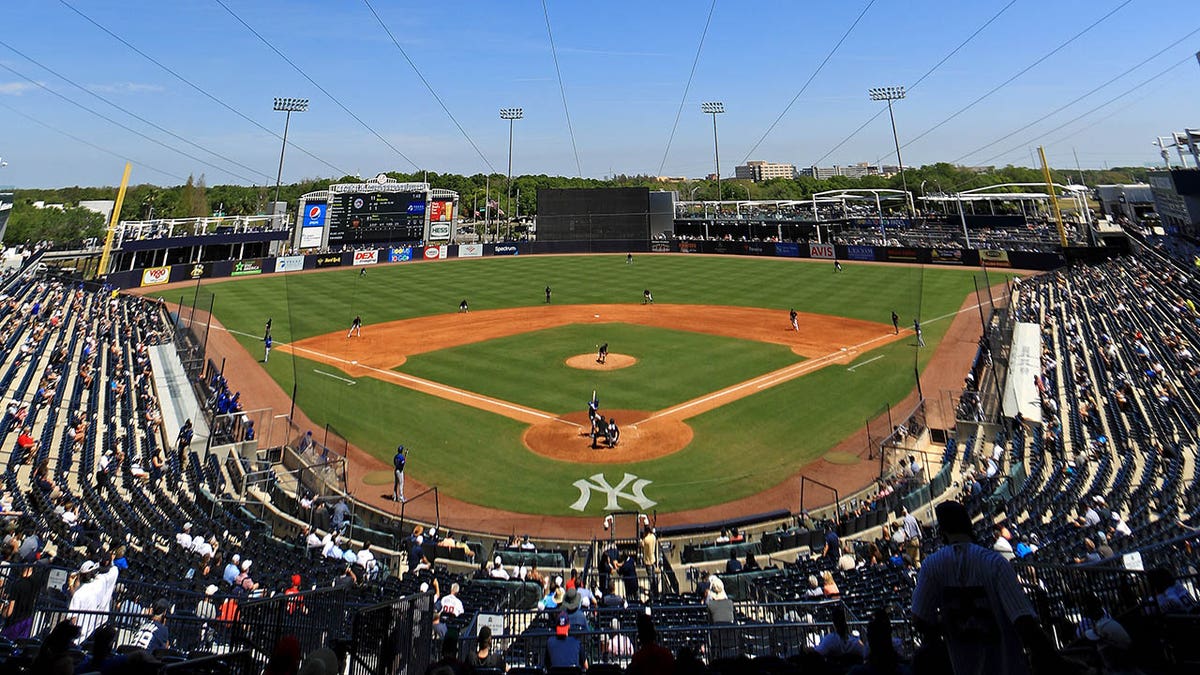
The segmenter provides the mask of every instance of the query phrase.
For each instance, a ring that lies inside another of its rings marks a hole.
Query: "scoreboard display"
[[[426,194],[422,192],[363,192],[338,194],[331,200],[329,218],[330,223],[328,244],[332,247],[361,244],[380,244],[421,241],[424,237],[426,214]]]

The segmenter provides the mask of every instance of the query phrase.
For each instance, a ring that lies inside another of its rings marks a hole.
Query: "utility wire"
[[[577,175],[581,177],[583,176],[582,170],[568,107],[564,84],[558,59],[547,6],[546,0],[542,0],[543,11],[555,68],[565,115],[575,160],[577,167]]]
[[[92,148],[121,160],[129,162],[155,172],[180,181],[186,181],[184,177],[158,168],[154,166],[128,157],[110,149],[102,147],[59,128],[33,116],[27,114],[1,101],[0,106],[25,119],[64,136],[81,144]]]
[[[363,0],[363,2],[408,64],[443,110],[492,173],[496,172],[495,168],[479,148],[467,132],[453,115],[444,102],[415,64],[376,11],[369,0]]]
[[[212,155],[235,166],[255,174],[269,182],[271,176],[267,174],[198,144],[167,129],[83,86],[35,59],[0,39],[0,44],[30,62],[89,95],[163,133],[194,148]]]
[[[1179,39],[1119,74],[1081,95],[1019,128],[991,142],[961,156],[951,162],[956,164],[967,157],[977,154],[1022,132],[1046,120],[1056,114],[1103,89],[1188,39],[1200,32],[1200,26]]]
[[[97,28],[174,77],[220,106],[266,133],[282,141],[283,137],[277,132],[267,127],[228,104],[223,100],[183,76],[179,73],[138,48],[65,0],[59,0],[60,3]],[[339,177],[349,175],[349,173],[309,151],[289,139],[287,145],[333,170]]]
[[[1163,77],[1184,64],[1195,59],[1195,55],[1189,55],[1181,60],[1174,63],[1170,66],[1119,94],[1067,121],[1030,139],[1018,148],[1013,148],[988,158],[984,163],[1009,154],[1023,148],[1036,141],[1052,134],[1107,106],[1149,84],[1154,81]]]
[[[824,68],[865,15],[874,4],[876,0],[870,0],[837,42],[787,105],[758,140],[746,154],[742,161],[743,165],[784,117],[799,98]]]
[[[1007,79],[973,100],[944,119],[901,145],[901,148],[906,148],[959,116],[1056,54],[1092,30],[1100,24],[1131,3],[1133,0],[1124,1],[1050,51],[1037,59]],[[885,159],[891,157],[896,152],[890,152],[884,155]]]
[[[261,42],[295,70],[300,75],[384,144],[405,160],[415,169],[419,171],[420,167],[379,133],[345,105],[336,97],[323,87],[236,13],[228,6],[224,0],[213,0],[219,5],[232,17],[255,36]]]
[[[691,68],[668,140],[660,166],[658,174],[662,175],[679,121],[694,77],[703,46],[712,18],[717,0],[712,0],[706,20],[693,61]]]
[[[1016,3],[1017,0],[1011,0],[947,54],[914,82],[906,87],[908,91],[914,90],[934,72],[960,51],[969,43],[987,28]],[[817,160],[814,165],[818,165],[848,142],[880,116],[885,109],[880,107],[873,115],[841,141]]]
[[[183,150],[176,148],[124,124],[66,96],[27,76],[0,61],[0,67],[60,99],[131,133],[173,152],[180,154],[194,161],[252,184],[253,180],[239,174],[195,156]]]

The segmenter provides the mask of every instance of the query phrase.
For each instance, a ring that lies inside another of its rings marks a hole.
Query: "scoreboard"
[[[426,220],[426,192],[357,192],[336,194],[330,201],[329,218],[329,246],[334,247],[345,245],[414,242],[423,240]]]

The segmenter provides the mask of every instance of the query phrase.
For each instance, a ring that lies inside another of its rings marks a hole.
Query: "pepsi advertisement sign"
[[[325,227],[327,204],[323,203],[308,203],[302,224],[302,228],[317,227]]]

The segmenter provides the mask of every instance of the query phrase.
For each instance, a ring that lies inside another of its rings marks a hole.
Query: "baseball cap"
[[[87,574],[95,571],[99,569],[99,565],[95,562],[90,560],[86,560],[81,566],[79,570],[79,574]]]
[[[401,453],[405,451],[405,446],[401,445],[400,444],[397,448],[397,452],[401,452]]]
[[[556,635],[565,636],[569,634],[569,618],[565,612],[560,612],[558,615],[556,631]]]
[[[218,586],[211,584],[206,587],[205,592],[205,596],[211,596],[216,594],[218,590]]]
[[[170,608],[170,603],[165,599],[158,599],[154,604],[152,608],[152,614],[155,616],[162,616],[167,614]]]

